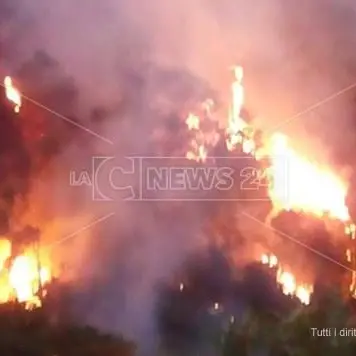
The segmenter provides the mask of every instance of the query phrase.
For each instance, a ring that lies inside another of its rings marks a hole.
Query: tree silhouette
[[[303,356],[326,355],[330,356],[339,355],[354,355],[356,350],[356,341],[355,337],[340,336],[340,331],[344,328],[353,328],[356,324],[348,301],[344,301],[338,293],[332,290],[323,290],[321,294],[310,307],[300,307],[287,314],[267,314],[254,311],[245,313],[244,319],[238,324],[232,325],[223,340],[221,354],[225,356],[242,355],[253,355],[256,350],[263,350],[263,354],[276,356]],[[315,329],[320,330],[324,328],[331,328],[333,336],[327,337],[317,336]],[[336,336],[333,335],[336,329]]]
[[[122,338],[101,333],[93,328],[74,325],[51,323],[45,309],[41,309],[30,311],[24,310],[22,306],[18,304],[6,304],[0,306],[0,352],[2,355],[25,356],[48,356],[53,355],[62,356],[97,356],[101,355],[114,356],[133,356],[135,352],[135,347],[133,343],[127,341]]]

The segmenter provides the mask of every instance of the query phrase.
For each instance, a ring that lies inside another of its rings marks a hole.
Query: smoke
[[[107,0],[103,2],[89,1],[85,5],[64,1],[55,6],[50,6],[44,1],[18,1],[17,17],[28,25],[17,46],[17,60],[21,61],[37,49],[44,49],[60,62],[67,73],[76,78],[82,95],[89,99],[107,104],[116,102],[122,89],[119,77],[120,68],[124,66],[133,67],[149,60],[161,65],[178,66],[207,80],[222,91],[229,76],[227,68],[239,61],[246,67],[249,106],[259,115],[267,115],[266,119],[279,121],[303,109],[353,81],[353,43],[354,10],[350,1],[318,1],[311,4],[305,0],[293,6],[280,0],[260,1],[255,5],[225,0],[216,4],[209,0],[178,1],[168,4],[160,0],[152,2],[133,1],[129,2]]]
[[[15,196],[18,195],[22,196],[26,194],[28,190],[28,178],[30,174],[30,158],[22,141],[21,131],[18,125],[14,119],[14,115],[11,114],[8,108],[3,105],[0,106],[2,121],[2,126],[3,130],[1,136],[0,154],[1,174],[1,214],[1,225],[0,229],[2,234],[8,232],[11,213],[15,202]]]
[[[177,108],[186,106],[194,98],[213,92],[224,102],[230,79],[229,67],[239,62],[246,68],[247,106],[263,128],[273,129],[284,120],[356,81],[354,42],[354,7],[350,1],[299,1],[295,6],[280,0],[250,2],[226,0],[217,3],[207,0],[165,2],[161,0],[128,2],[115,0],[76,2],[65,0],[53,4],[40,0],[2,1],[4,9],[0,24],[4,71],[18,74],[22,79],[26,94],[43,99],[46,105],[64,115],[80,117],[80,122],[98,135],[76,128],[70,139],[64,141],[63,134],[58,135],[60,150],[54,150],[58,158],[50,163],[54,173],[31,193],[35,201],[46,192],[51,195],[50,204],[46,201],[40,203],[49,216],[80,216],[60,230],[61,234],[74,225],[80,230],[83,221],[113,212],[114,216],[90,231],[91,238],[87,240],[80,234],[66,242],[66,263],[80,275],[86,288],[92,283],[94,287],[78,304],[88,297],[87,319],[105,328],[125,332],[144,341],[155,339],[155,324],[156,283],[169,279],[172,273],[201,242],[201,227],[211,212],[206,206],[123,202],[117,199],[109,203],[92,202],[90,192],[68,187],[68,171],[86,169],[94,156],[114,156],[118,158],[133,155],[148,155],[173,151],[165,146],[177,148],[179,139],[174,137]],[[354,137],[351,121],[353,114],[352,96],[350,92],[282,126],[281,130],[291,134],[318,157],[326,153],[342,164],[350,164],[349,148]],[[52,94],[57,100],[50,101],[42,94],[50,92],[54,77],[56,82],[65,77],[66,94]],[[58,66],[41,63],[39,72],[30,64],[38,51],[46,53]],[[153,142],[153,134],[161,125],[172,142]],[[43,120],[62,120],[47,113]],[[53,136],[59,131],[53,126]],[[37,87],[43,91],[38,95]]]

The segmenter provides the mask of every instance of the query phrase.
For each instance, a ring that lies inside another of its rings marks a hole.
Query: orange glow
[[[243,76],[243,68],[239,66],[233,67],[235,79],[233,83],[231,88],[232,94],[232,101],[229,116],[227,131],[228,136],[226,142],[227,149],[231,151],[236,148],[237,144],[242,144],[243,152],[247,153],[251,153],[254,149],[254,142],[250,138],[246,138],[244,134],[245,130],[248,126],[246,122],[241,118],[241,110],[243,106],[244,102],[244,89],[242,84]]]
[[[190,148],[186,154],[186,158],[190,160],[194,160],[198,162],[204,162],[207,157],[207,151],[205,146],[203,142],[205,136],[199,131],[200,125],[200,117],[190,112],[185,122],[189,131],[195,131],[195,138],[191,142]]]
[[[276,267],[278,264],[278,260],[276,256],[275,255],[271,255],[263,254],[261,257],[261,263],[265,265],[267,265],[272,268],[272,267]]]
[[[333,218],[346,222],[349,218],[348,208],[345,203],[345,199],[347,191],[347,186],[338,176],[334,174],[328,169],[313,163],[306,158],[300,155],[289,145],[287,137],[280,134],[275,134],[271,139],[269,149],[269,156],[271,160],[270,172],[271,176],[269,194],[276,211],[287,210],[301,211],[314,214],[321,217],[326,214]]]
[[[25,253],[11,259],[11,244],[9,240],[5,239],[0,239],[0,303],[5,303],[12,300],[16,300],[21,303],[24,303],[26,308],[30,309],[41,306],[41,295],[39,295],[40,289],[50,282],[52,277],[50,270],[47,266],[40,266],[37,258],[33,251],[29,248]]]
[[[352,240],[356,238],[356,227],[350,220],[349,212],[345,202],[348,186],[344,179],[338,174],[332,171],[331,167],[313,161],[296,150],[285,135],[277,132],[270,137],[264,138],[263,147],[257,147],[257,142],[255,141],[256,129],[244,120],[241,114],[245,99],[244,86],[243,87],[244,72],[241,66],[233,66],[234,78],[231,88],[231,100],[227,121],[225,142],[227,150],[232,151],[239,148],[246,154],[250,155],[258,161],[269,162],[264,174],[267,182],[267,193],[273,206],[273,213],[277,214],[283,210],[301,212],[313,215],[320,218],[326,217],[340,221],[345,224],[345,232]],[[304,304],[308,304],[312,290],[311,286],[297,284],[295,277],[291,272],[282,269],[276,256],[263,255],[260,259],[262,263],[278,269],[277,278],[277,283],[282,286],[283,293],[295,296]],[[217,134],[212,141],[212,133],[207,134],[200,129],[202,118],[191,113],[187,118],[186,123],[189,131],[195,132],[195,137],[191,142],[190,148],[187,154],[188,159],[204,162],[208,154],[208,147],[216,145],[220,138]],[[350,262],[354,259],[354,251],[346,250],[346,258]],[[353,273],[351,287],[352,291],[356,290],[356,273]],[[212,115],[210,105],[203,105],[210,119]]]
[[[190,142],[188,150],[186,154],[186,158],[190,160],[194,160],[198,162],[205,162],[208,156],[208,147],[214,147],[218,142],[220,138],[218,131],[214,130],[207,132],[203,132],[201,129],[201,124],[203,120],[210,120],[211,110],[214,104],[212,100],[208,99],[200,105],[203,110],[203,115],[199,116],[198,114],[193,113],[189,113],[185,121],[188,130],[192,133],[193,137]]]
[[[22,105],[22,101],[21,94],[19,90],[13,86],[13,82],[11,77],[7,76],[6,76],[4,80],[4,85],[7,99],[14,104],[14,111],[15,113],[19,113]]]
[[[347,249],[346,252],[347,261],[350,262],[352,261],[352,254],[350,249]]]
[[[352,223],[351,223],[345,226],[345,234],[350,236],[350,237],[352,240],[355,239],[356,229],[356,225]]]
[[[283,294],[293,296],[297,298],[301,303],[306,305],[310,304],[310,299],[313,291],[313,287],[311,285],[298,283],[295,277],[292,273],[287,271],[279,264],[278,259],[275,255],[262,254],[260,260],[262,264],[267,266],[270,268],[277,268],[276,279],[277,284],[281,286]]]
[[[288,210],[301,211],[319,216],[327,215],[345,222],[349,220],[349,214],[345,201],[347,186],[341,178],[331,172],[328,168],[312,162],[295,151],[290,145],[286,136],[277,133],[267,140],[264,147],[256,152],[256,144],[253,138],[254,128],[247,124],[241,117],[241,110],[244,104],[243,69],[239,66],[234,67],[235,80],[232,85],[232,101],[227,130],[228,137],[226,141],[227,149],[231,151],[240,144],[244,153],[253,155],[257,160],[265,156],[271,160],[271,165],[268,170],[269,174],[269,196],[273,204],[276,213],[282,210]]]
[[[301,212],[321,218],[326,217],[340,221],[345,224],[345,232],[352,240],[356,238],[356,226],[350,222],[349,212],[345,202],[348,185],[340,175],[332,171],[331,167],[313,161],[296,150],[285,135],[277,132],[270,137],[266,137],[262,147],[258,147],[255,139],[256,129],[244,120],[241,114],[245,99],[244,86],[243,87],[244,72],[241,66],[233,66],[234,78],[231,88],[231,100],[227,121],[225,142],[227,150],[232,151],[239,148],[246,154],[250,155],[258,161],[262,160],[269,163],[264,175],[267,181],[267,193],[273,206],[273,213],[277,214],[283,210]],[[282,287],[283,293],[294,295],[304,304],[308,304],[312,290],[309,285],[298,285],[293,274],[282,269],[276,256],[262,255],[261,262],[271,267],[278,267],[277,281]],[[198,115],[189,114],[186,123],[189,131],[195,131],[196,135],[187,154],[187,158],[204,162],[208,154],[207,135],[200,130],[201,119]],[[350,263],[354,259],[354,251],[348,250],[345,255]],[[356,291],[356,273],[353,273],[351,289]],[[218,135],[209,143],[214,147],[219,139]],[[211,105],[206,110],[211,118]]]

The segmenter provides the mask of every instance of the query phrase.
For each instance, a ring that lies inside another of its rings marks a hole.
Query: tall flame
[[[254,142],[251,137],[246,136],[246,130],[248,127],[247,123],[241,118],[241,110],[243,106],[244,102],[244,88],[242,83],[243,77],[243,69],[240,65],[233,68],[235,80],[234,81],[231,88],[232,96],[232,102],[230,110],[227,131],[228,136],[226,140],[226,145],[228,150],[231,151],[239,144],[243,145],[242,146],[243,152],[248,154],[253,152],[255,147]]]
[[[7,99],[14,104],[14,111],[15,113],[19,113],[22,105],[22,100],[20,91],[16,88],[14,87],[12,79],[10,76],[6,76],[4,80],[4,85]]]

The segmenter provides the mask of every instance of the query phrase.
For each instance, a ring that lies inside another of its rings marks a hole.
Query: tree
[[[56,324],[51,323],[47,313],[44,309],[39,309],[31,311],[27,311],[20,304],[1,304],[0,311],[0,354],[4,355],[21,356],[51,356],[55,355],[60,356],[133,356],[135,352],[135,345],[122,338],[101,333],[94,328],[76,325]]]
[[[281,315],[251,311],[246,314],[242,322],[231,326],[230,330],[226,333],[222,347],[222,356],[251,355],[257,350],[262,351],[264,355],[279,356],[306,356],[325,355],[329,356],[340,355],[354,355],[356,351],[356,337],[339,335],[344,328],[350,329],[356,326],[350,306],[350,301],[344,301],[339,294],[333,291],[327,291],[323,290],[321,294],[310,307],[299,307],[287,315]],[[329,329],[332,336],[317,336],[316,330]]]

